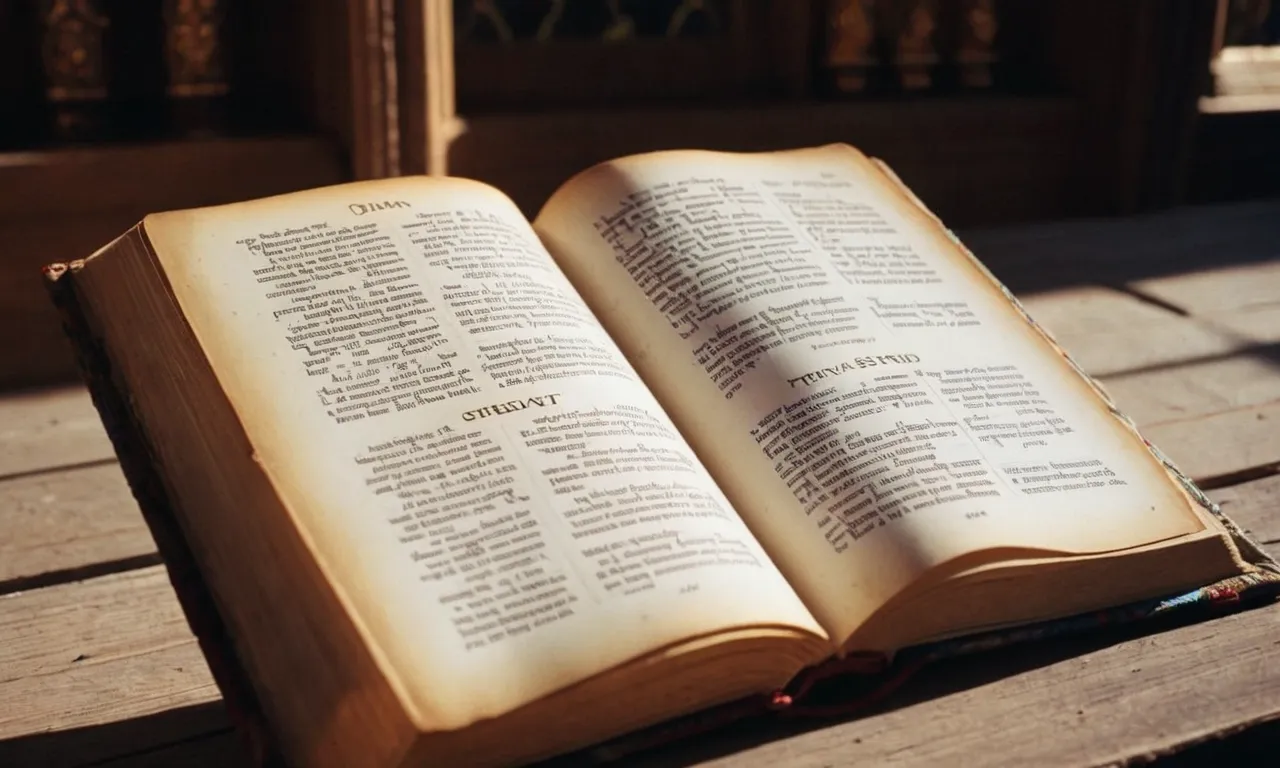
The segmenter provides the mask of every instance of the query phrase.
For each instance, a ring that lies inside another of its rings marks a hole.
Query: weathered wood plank
[[[1277,295],[1277,304],[1261,305],[1231,311],[1207,313],[1198,316],[1202,321],[1262,344],[1274,344],[1280,341],[1280,283],[1275,288]]]
[[[218,692],[161,567],[152,567],[85,581],[0,597],[0,732],[0,765],[61,765],[84,764],[168,744],[229,727]]]
[[[4,394],[0,399],[0,477],[114,459],[114,451],[86,390],[81,386]]]
[[[1142,426],[1215,415],[1280,400],[1280,373],[1275,362],[1266,357],[1238,353],[1223,357],[1217,356],[1122,374],[1100,377],[1102,383],[1124,412]]]
[[[40,268],[52,261],[82,259],[138,222],[137,212],[122,211],[78,214],[70,219],[21,218],[5,220],[7,211],[0,210],[0,372],[0,389],[56,384],[70,384],[78,381],[74,352],[62,328],[60,318],[43,284]]]
[[[1161,448],[1180,469],[1199,481],[1230,476],[1247,469],[1280,465],[1280,403],[1271,403],[1201,417],[1152,425],[1140,425],[1142,434],[1155,445]]]
[[[1263,543],[1280,554],[1280,474],[1212,491],[1208,494],[1221,505],[1223,511]]]
[[[1107,371],[1091,369],[1127,412],[1141,425],[1210,415],[1280,399],[1280,305],[1225,310],[1198,317],[1184,317],[1169,313],[1165,321],[1134,325],[1127,329],[1076,340],[1090,359],[1106,359],[1112,366]],[[1127,368],[1114,367],[1126,357],[1133,359]]]
[[[1174,367],[1192,360],[1229,356],[1249,347],[1252,342],[1228,330],[1160,308],[1112,288],[1097,286],[1079,286],[1030,295],[1023,303],[1036,321],[1045,327],[1085,370],[1098,377],[1120,375],[1148,369]]]
[[[1280,307],[1280,260],[1268,263],[1230,266],[1143,279],[1133,281],[1131,285],[1147,294],[1181,308],[1194,315],[1203,315],[1248,308]],[[1272,257],[1280,257],[1280,242],[1275,242]]]
[[[1020,299],[1031,315],[1040,323],[1048,327],[1066,347],[1066,339],[1091,338],[1098,334],[1111,333],[1136,326],[1147,326],[1163,323],[1180,316],[1108,286],[1096,285],[1080,285],[1034,293]]]
[[[1216,478],[1280,462],[1280,430],[1272,419],[1280,416],[1275,403],[1280,400],[1280,307],[1260,307],[1220,312],[1200,317],[1182,316],[1111,289],[1094,286],[1078,286],[1034,295],[1025,302],[1032,315],[1048,328],[1081,365],[1098,378],[1123,411],[1137,422],[1143,433],[1196,479]]]
[[[135,567],[158,562],[155,546],[118,465],[112,463],[21,476],[0,481],[0,556],[0,594],[46,583],[48,578],[59,575],[63,581],[94,574],[91,569],[112,564]]]
[[[923,672],[887,703],[888,710],[851,721],[799,733],[771,727],[745,728],[641,757],[632,766],[682,765],[787,768],[832,768],[867,765],[921,766],[948,765],[1018,766],[1035,765],[1101,765],[1166,753],[1220,733],[1280,716],[1280,668],[1275,637],[1280,636],[1280,606],[1270,606],[1121,642],[1114,634],[1102,633],[1074,640],[1035,644],[943,663]]]

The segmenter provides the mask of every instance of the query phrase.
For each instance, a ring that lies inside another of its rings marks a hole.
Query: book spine
[[[993,69],[999,58],[995,46],[999,25],[998,15],[995,0],[960,0],[959,34],[955,54],[955,62],[958,67],[960,85],[965,88],[976,89],[990,88],[994,84]]]
[[[825,63],[832,88],[840,94],[862,94],[873,88],[873,78],[880,64],[877,42],[877,9],[875,0],[836,0],[827,5],[825,47]]]
[[[40,9],[40,32],[45,98],[51,110],[51,132],[58,140],[75,141],[102,138],[108,131],[108,53],[110,21],[96,0],[43,0]]]
[[[974,90],[994,87],[994,68],[998,63],[997,34],[1001,28],[996,0],[831,0],[825,7],[822,72],[829,90],[840,95],[864,95],[882,92],[913,94],[961,89]]]
[[[94,335],[77,298],[74,275],[83,262],[45,266],[46,288],[61,319],[64,332],[72,343],[80,371],[119,460],[122,471],[160,553],[186,619],[203,652],[228,711],[255,764],[264,768],[282,768],[285,764],[273,742],[262,709],[235,652],[222,619],[173,512],[172,504],[155,466],[147,440],[130,407],[130,396],[112,376],[110,359],[100,340]]]
[[[230,84],[227,38],[225,32],[228,16],[227,0],[163,0],[164,54],[167,75],[166,94],[172,125],[178,133],[192,135],[219,133],[227,127]]]
[[[937,36],[939,9],[937,0],[913,0],[893,7],[892,11],[903,14],[894,18],[893,61],[900,88],[905,92],[923,91],[935,87],[934,72],[939,63]]]

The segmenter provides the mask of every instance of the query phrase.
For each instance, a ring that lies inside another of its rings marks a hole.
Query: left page
[[[787,630],[813,648],[826,648],[825,634],[735,513],[655,400],[554,264],[514,205],[491,187],[459,180],[400,179],[347,185],[248,203],[147,217],[144,226],[181,307],[274,485],[332,585],[423,719],[454,728],[504,712],[629,660],[684,640],[751,626]]]

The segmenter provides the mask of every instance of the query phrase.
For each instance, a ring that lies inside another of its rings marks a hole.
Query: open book
[[[145,448],[145,456],[283,752],[299,765],[503,765],[557,754],[722,703],[784,691],[808,670],[933,642],[1183,593],[1217,583],[1244,585],[1273,580],[1273,565],[1145,442],[994,280],[883,166],[845,145],[774,153],[667,152],[619,159],[588,170],[560,187],[531,225],[500,191],[470,180],[419,177],[363,182],[204,209],[155,214],[86,260],[47,269]]]

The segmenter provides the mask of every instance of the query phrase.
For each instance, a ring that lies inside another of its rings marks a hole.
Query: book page
[[[493,716],[631,659],[679,641],[740,627],[789,628],[825,647],[825,636],[635,373],[557,268],[514,205],[489,186],[458,180],[403,179],[341,186],[250,203],[149,217],[144,224],[177,298],[267,472],[323,569],[380,657],[418,709],[445,728]]]
[[[840,146],[769,154],[657,153],[607,163],[578,176],[553,196],[534,223],[535,229],[666,408],[756,534],[833,636],[846,637],[870,612],[929,569],[959,557],[986,549],[1081,553],[1119,549],[1199,530],[1202,526],[1162,469],[971,261],[959,252],[941,227],[854,149]]]

